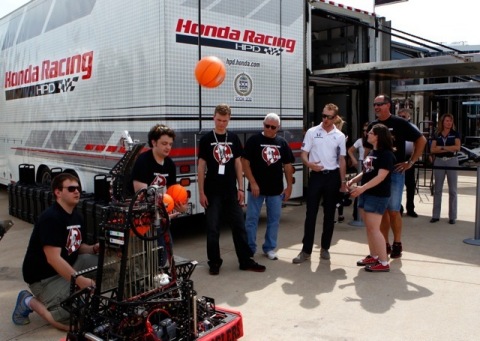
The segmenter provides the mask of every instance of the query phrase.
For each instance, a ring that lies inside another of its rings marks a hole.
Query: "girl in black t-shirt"
[[[390,188],[391,184],[390,175],[394,168],[396,161],[393,151],[393,142],[391,134],[388,128],[382,124],[375,124],[368,133],[368,142],[374,147],[363,162],[364,166],[363,171],[347,183],[350,193],[352,197],[359,197],[358,206],[363,220],[366,226],[368,242],[370,250],[370,254],[363,259],[357,262],[357,266],[365,266],[365,270],[371,272],[387,272],[390,270],[385,246],[386,242],[384,237],[380,230],[380,226],[383,214],[387,208],[388,202],[390,195]],[[361,179],[361,185],[356,187],[351,187],[354,183],[358,183]]]

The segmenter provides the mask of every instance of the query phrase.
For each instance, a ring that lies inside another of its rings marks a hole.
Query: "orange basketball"
[[[171,213],[173,211],[175,203],[172,197],[168,194],[164,194],[163,197],[163,202],[166,208],[167,212],[167,213]]]
[[[197,80],[200,85],[209,88],[214,88],[220,85],[224,81],[226,72],[225,66],[223,62],[217,57],[213,56],[208,56],[202,58],[197,64],[195,68],[195,76]]]
[[[167,190],[167,194],[169,194],[173,199],[175,203],[183,204],[187,203],[188,199],[188,194],[185,188],[179,184],[177,184],[170,186]]]

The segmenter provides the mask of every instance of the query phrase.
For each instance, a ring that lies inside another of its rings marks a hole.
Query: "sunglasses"
[[[378,103],[373,103],[374,108],[376,106],[381,106],[385,104],[387,104],[387,102],[376,102]]]
[[[322,119],[324,119],[333,120],[335,116],[334,115],[330,115],[322,114]]]
[[[69,186],[65,187],[62,187],[62,190],[66,188],[68,192],[72,193],[76,191],[76,190],[80,192],[81,191],[81,187],[79,186]]]
[[[268,129],[275,130],[277,129],[277,126],[270,125],[266,124],[264,124],[264,127]]]

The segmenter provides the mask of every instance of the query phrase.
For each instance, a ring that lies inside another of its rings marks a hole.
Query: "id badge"
[[[225,173],[225,165],[219,165],[218,172],[219,175],[224,175]]]

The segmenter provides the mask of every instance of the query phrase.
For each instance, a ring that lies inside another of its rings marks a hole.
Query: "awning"
[[[474,53],[476,54],[446,55],[434,57],[421,58],[354,64],[349,64],[342,68],[329,69],[323,70],[315,70],[311,73],[315,76],[339,78],[342,79],[355,79],[377,81],[397,80],[404,79],[431,78],[459,76],[471,76],[480,75],[480,53]]]

